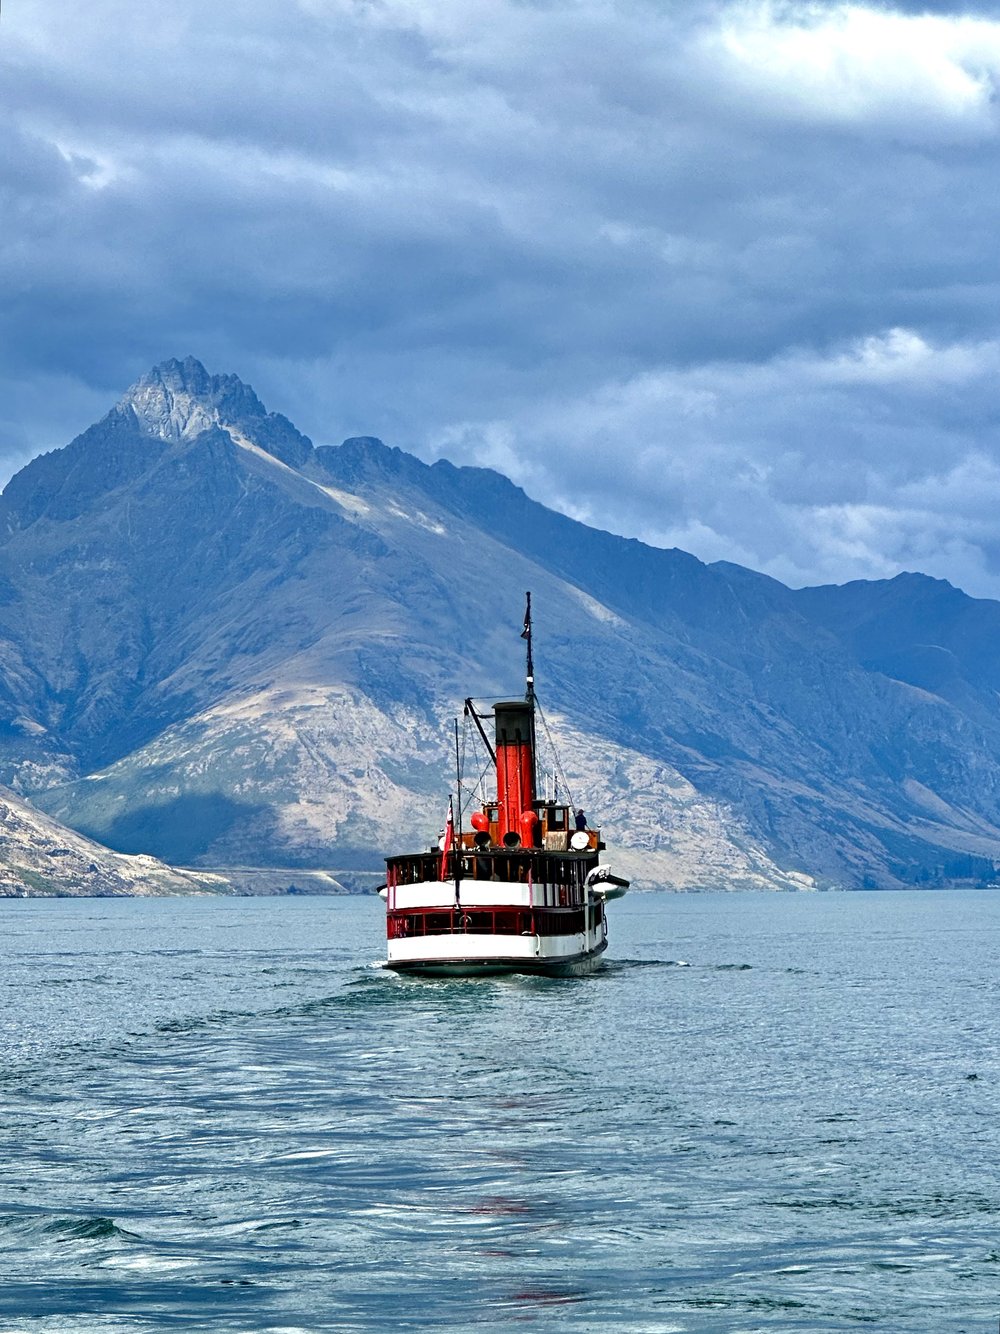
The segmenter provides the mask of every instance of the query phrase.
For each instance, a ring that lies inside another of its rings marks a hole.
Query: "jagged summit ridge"
[[[312,451],[312,444],[283,415],[267,411],[252,388],[233,374],[213,375],[192,355],[181,360],[171,358],[152,368],[129,388],[109,416],[124,419],[141,433],[171,443],[193,439],[207,430],[222,429],[233,437],[246,438],[293,466],[300,466]]]
[[[114,409],[119,414],[130,415],[141,430],[167,441],[175,441],[192,437],[207,429],[248,416],[266,417],[265,410],[253,390],[234,375],[211,376],[197,359],[189,356],[183,360],[170,359],[153,368],[128,389]]]

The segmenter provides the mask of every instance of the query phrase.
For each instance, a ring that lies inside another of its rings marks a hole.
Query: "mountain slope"
[[[375,866],[381,852],[436,836],[450,768],[447,722],[469,692],[498,698],[521,689],[519,629],[524,589],[535,593],[539,684],[577,798],[655,881],[685,885],[798,884],[803,873],[838,884],[931,882],[986,873],[1000,853],[1000,715],[987,648],[1000,607],[918,579],[793,592],[765,576],[597,532],[539,505],[495,472],[424,463],[367,437],[317,449],[234,377],[212,377],[192,359],[165,363],[138,382],[99,425],[21,470],[0,499],[0,776],[69,823],[126,851],[153,851],[176,862]],[[934,645],[959,665],[945,672]]]
[[[148,855],[129,856],[113,852],[61,825],[8,790],[0,788],[0,897],[78,896],[112,897],[207,893],[228,894],[234,889],[227,877],[205,872],[189,872],[170,867]]]

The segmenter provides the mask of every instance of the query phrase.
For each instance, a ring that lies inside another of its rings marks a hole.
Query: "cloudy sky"
[[[32,454],[68,442],[155,361],[193,353],[213,371],[235,371],[319,444],[365,432],[421,455],[498,466],[538,498],[599,526],[712,559],[733,559],[798,585],[924,569],[981,595],[1000,596],[1000,4],[729,3],[711,0],[247,0],[137,5],[134,0],[6,0],[0,20],[0,470],[4,477]]]

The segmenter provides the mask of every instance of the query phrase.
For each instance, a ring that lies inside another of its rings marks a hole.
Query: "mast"
[[[530,590],[526,594],[526,606],[523,629],[521,637],[526,640],[526,700],[533,705],[534,697],[534,675],[532,649],[531,596]]]
[[[457,910],[460,906],[460,882],[462,862],[462,812],[463,808],[461,763],[459,745],[459,730],[457,717],[454,719],[454,727],[455,760],[456,766],[456,788],[458,795],[458,837],[453,857],[455,888],[455,906]]]
[[[522,636],[526,641],[526,687],[525,698],[530,710],[531,791],[534,798],[537,794],[537,751],[536,740],[534,674],[532,646],[531,591],[526,591],[526,606]]]

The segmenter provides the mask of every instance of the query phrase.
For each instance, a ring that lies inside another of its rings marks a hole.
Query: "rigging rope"
[[[464,821],[465,803],[463,795],[463,778],[466,766],[465,761],[468,730],[468,718],[463,718],[462,736],[458,767],[459,828],[464,829]]]
[[[567,802],[572,808],[576,809],[576,803],[560,764],[558,752],[555,746],[547,720],[536,695],[535,700],[536,712],[542,723],[543,730],[553,758],[553,766],[556,778],[566,794]]]
[[[479,775],[473,784],[465,784],[460,780],[460,809],[463,813],[475,804],[487,804],[488,798],[485,782],[486,774],[492,766],[488,756],[484,758],[480,750],[480,742],[477,729],[471,725],[467,713],[463,719],[462,740],[460,764],[460,772],[463,777],[466,771],[466,754],[468,743],[471,738],[472,763],[475,768],[479,768]],[[469,789],[469,801],[465,804],[462,795],[463,786]],[[475,798],[478,790],[478,803]]]

